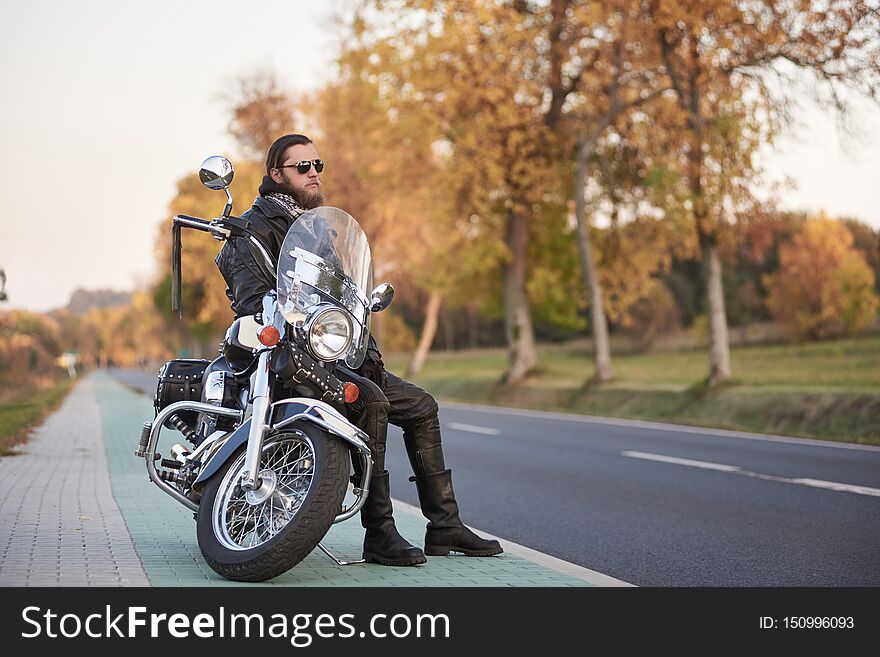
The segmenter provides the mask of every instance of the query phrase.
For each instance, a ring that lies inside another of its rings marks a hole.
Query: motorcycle
[[[338,208],[321,207],[305,212],[294,222],[286,235],[277,264],[246,220],[231,215],[233,167],[225,157],[213,156],[203,162],[198,176],[207,188],[226,191],[227,203],[220,217],[209,221],[180,214],[173,218],[172,305],[181,314],[181,228],[210,232],[217,240],[247,239],[261,255],[261,264],[278,284],[262,298],[262,313],[237,318],[227,330],[217,360],[181,359],[169,361],[159,371],[154,418],[144,424],[135,455],[144,458],[150,480],[164,492],[194,512],[199,548],[208,565],[223,578],[254,583],[278,576],[296,565],[317,547],[340,565],[362,562],[340,560],[320,543],[332,525],[355,516],[368,497],[372,464],[367,435],[346,418],[346,404],[357,400],[358,388],[333,376],[337,367],[359,368],[367,351],[371,314],[387,308],[395,292],[389,284],[381,284],[366,295],[372,284],[371,254],[367,238],[355,219]],[[178,431],[192,446],[175,443],[168,459],[157,451],[162,430]],[[350,463],[356,463],[352,502],[345,506]]]

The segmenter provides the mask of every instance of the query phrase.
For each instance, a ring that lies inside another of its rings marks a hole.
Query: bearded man
[[[369,436],[374,468],[368,498],[361,510],[362,523],[366,531],[362,556],[368,561],[388,565],[410,566],[427,562],[425,554],[439,556],[457,551],[470,556],[492,556],[504,551],[498,542],[481,538],[464,526],[460,519],[451,481],[451,472],[444,464],[437,404],[432,396],[420,388],[386,371],[375,342],[371,337],[366,360],[356,373],[338,365],[334,373],[339,379],[356,383],[360,391],[358,399],[349,406],[351,419]],[[267,153],[266,172],[253,205],[243,216],[276,263],[288,229],[303,212],[324,204],[320,176],[324,166],[311,139],[301,134],[289,134],[276,140]],[[429,521],[425,537],[425,551],[411,545],[397,531],[393,521],[388,476],[384,466],[385,446],[388,422],[403,428],[405,446],[412,468],[422,511]],[[215,260],[228,286],[227,293],[236,317],[262,312],[262,297],[276,286],[275,275],[264,265],[265,259],[250,240],[239,238],[227,242]]]

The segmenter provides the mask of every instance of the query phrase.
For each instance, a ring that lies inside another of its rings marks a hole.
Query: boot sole
[[[364,560],[369,563],[375,563],[387,566],[414,566],[427,563],[427,559],[423,557],[406,560],[390,560],[378,557],[374,555],[365,553],[363,556]]]
[[[479,557],[494,556],[503,553],[503,547],[484,550],[467,550],[452,546],[448,547],[440,546],[427,547],[423,550],[427,556],[448,556],[450,552],[460,553],[466,556],[473,557]]]

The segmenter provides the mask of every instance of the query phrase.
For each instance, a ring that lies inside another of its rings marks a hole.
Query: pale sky
[[[178,179],[196,170],[204,157],[213,154],[235,154],[222,93],[239,77],[258,70],[273,70],[285,87],[304,93],[332,77],[337,36],[330,15],[346,1],[278,0],[247,3],[228,0],[155,0],[148,2],[36,0],[0,3],[0,200],[0,268],[7,272],[8,307],[18,307],[41,311],[65,305],[75,288],[131,290],[154,277],[154,242],[158,224],[169,223],[168,207]],[[800,117],[806,125],[797,136],[784,140],[767,162],[772,177],[791,176],[799,187],[782,195],[782,207],[854,216],[880,229],[880,206],[876,201],[880,160],[880,109],[861,103],[857,124],[868,139],[841,144],[834,119],[809,108]],[[252,199],[236,199],[236,212],[242,212]]]

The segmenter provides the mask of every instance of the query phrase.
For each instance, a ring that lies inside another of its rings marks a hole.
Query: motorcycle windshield
[[[370,322],[369,295],[372,288],[372,273],[371,254],[367,238],[357,221],[349,214],[337,208],[322,206],[303,213],[291,226],[284,240],[280,254],[277,273],[278,301],[286,321],[294,325],[301,324],[313,306],[329,303],[346,311],[352,321],[353,330],[352,345],[343,357],[348,367],[357,368],[362,364],[368,343]]]

